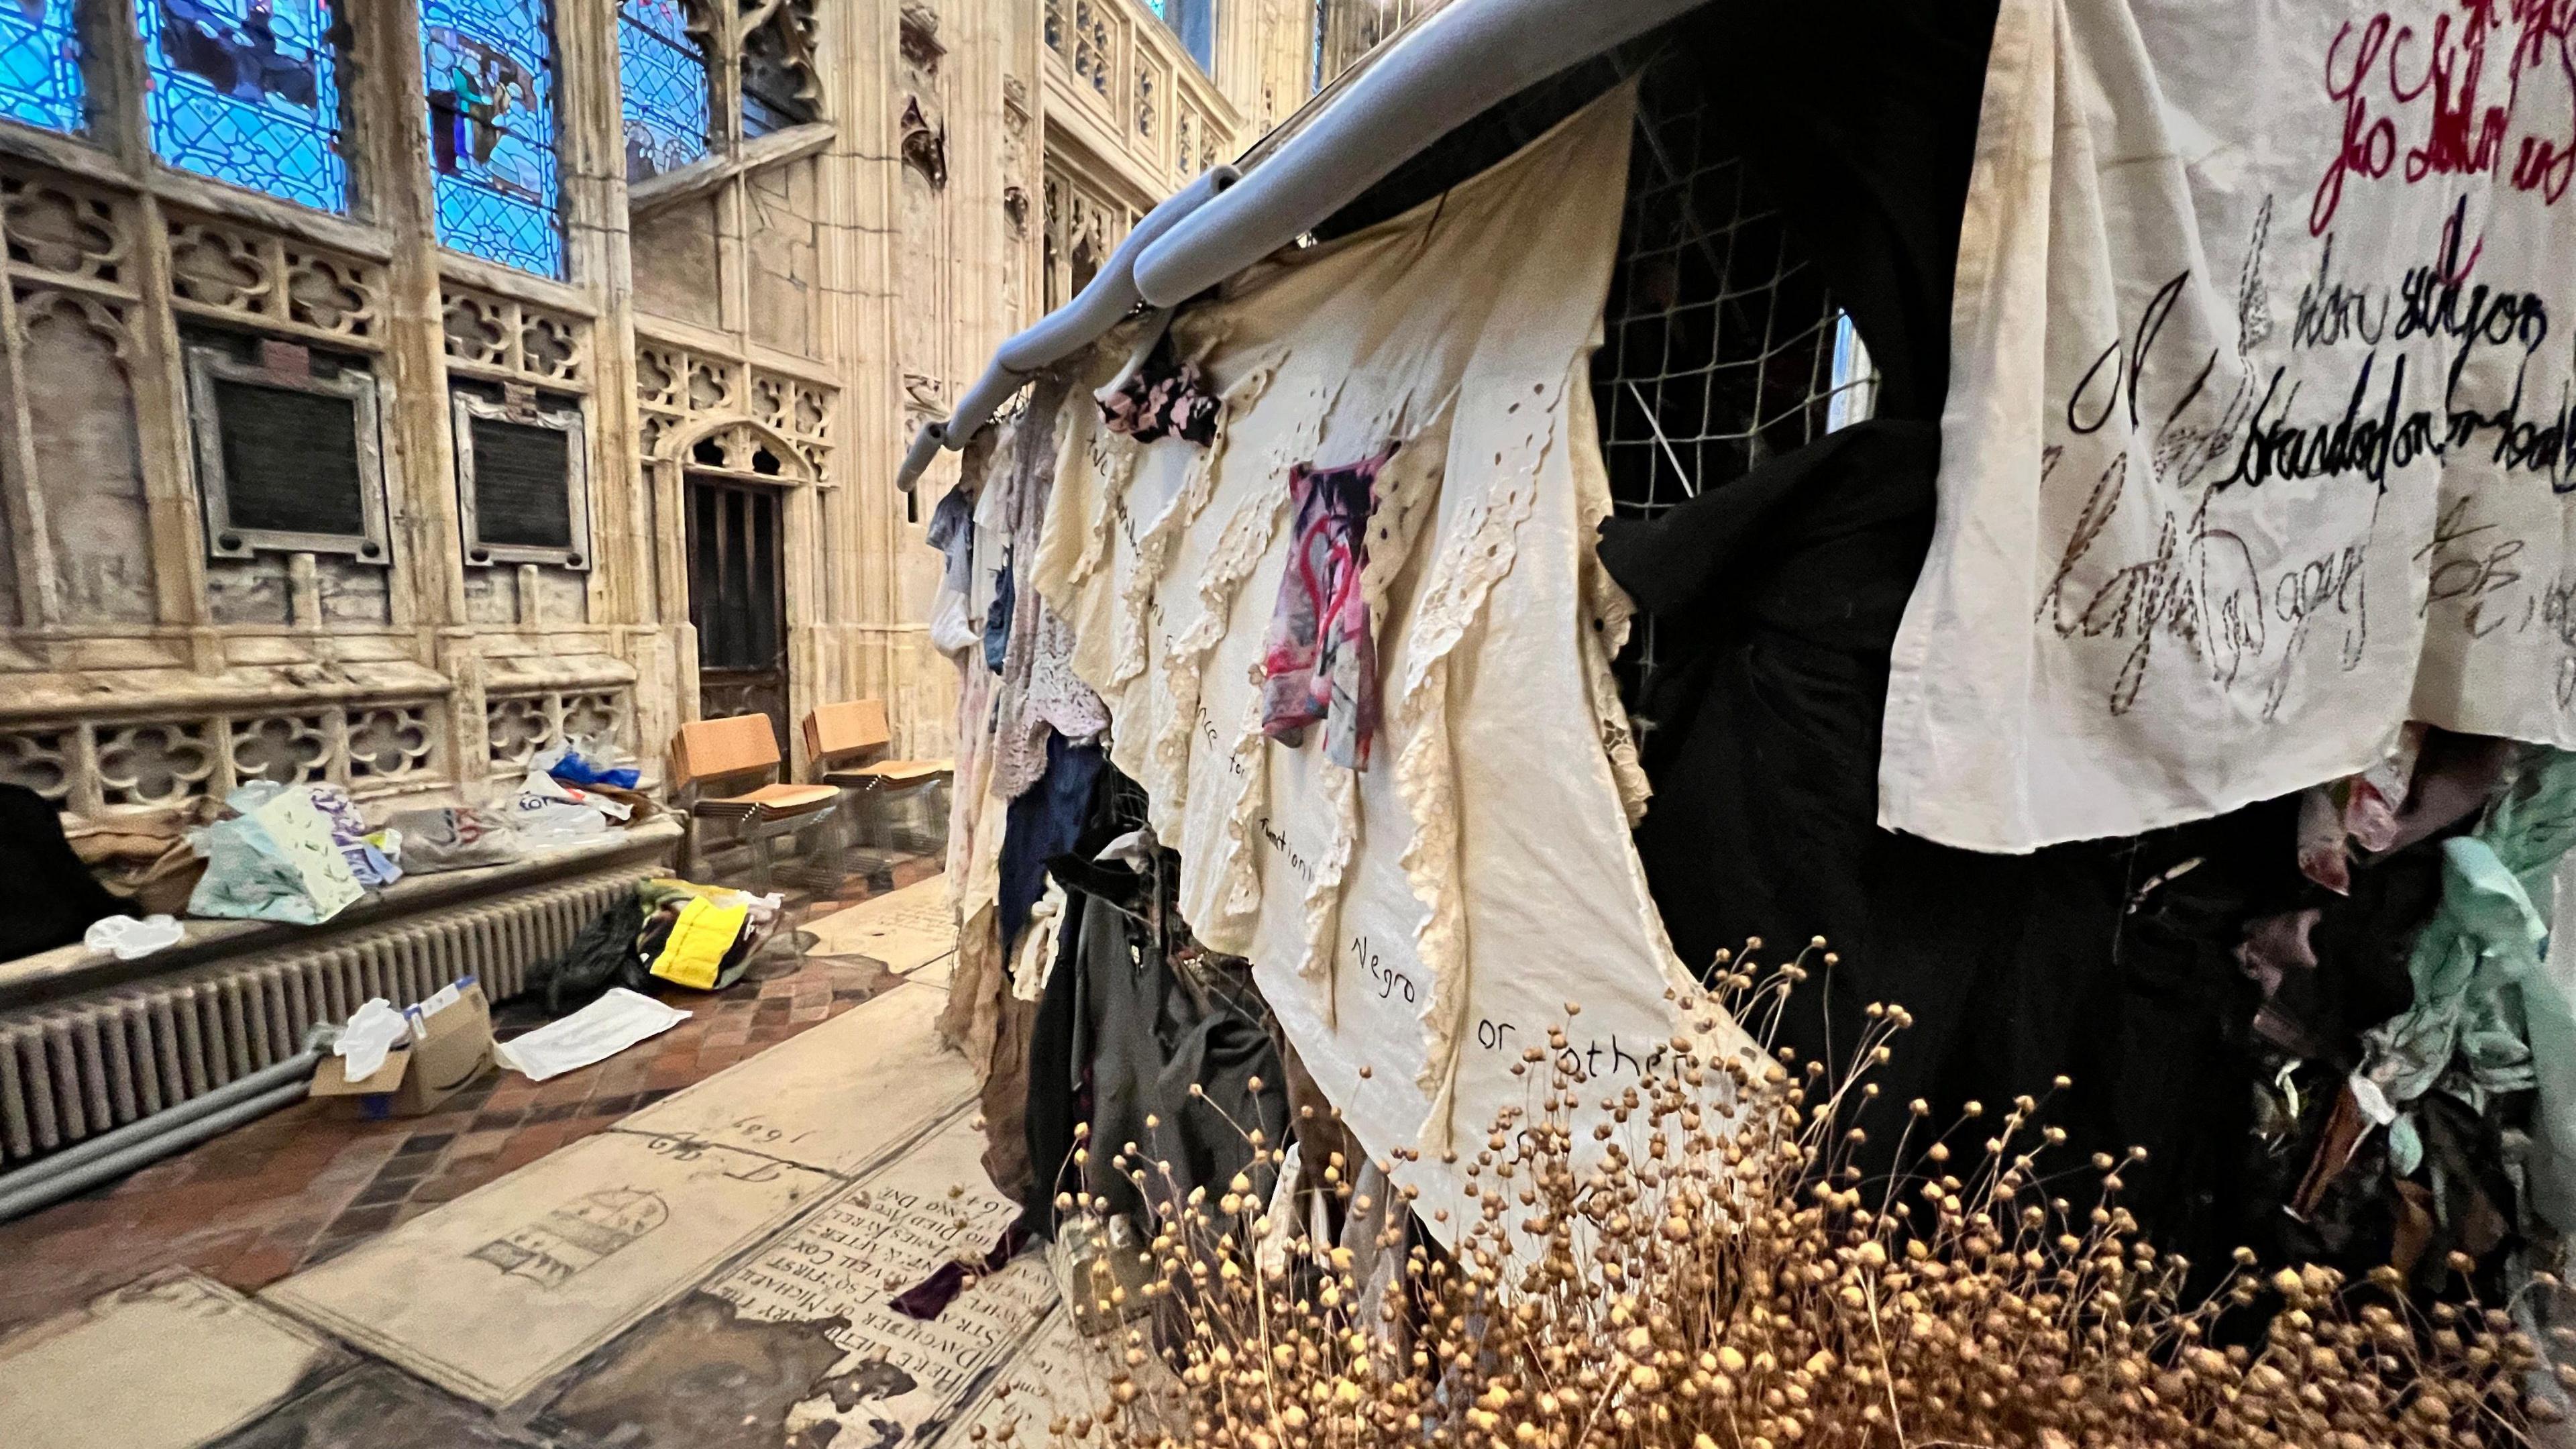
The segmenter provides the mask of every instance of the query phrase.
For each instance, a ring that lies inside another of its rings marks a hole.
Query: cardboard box
[[[372,1118],[424,1116],[495,1067],[489,1005],[478,985],[468,981],[450,1004],[421,1020],[417,1040],[391,1051],[382,1067],[368,1077],[352,1081],[345,1076],[345,1059],[335,1055],[324,1058],[317,1068],[310,1090],[312,1096],[351,1098],[364,1115]]]

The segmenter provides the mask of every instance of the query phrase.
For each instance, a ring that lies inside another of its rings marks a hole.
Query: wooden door
[[[687,542],[690,617],[698,637],[700,709],[704,719],[762,712],[770,717],[783,755],[788,747],[788,665],[783,583],[782,489],[692,474],[688,479]]]

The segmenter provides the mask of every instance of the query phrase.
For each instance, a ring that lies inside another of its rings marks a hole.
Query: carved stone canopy
[[[900,47],[905,58],[924,72],[935,75],[946,49],[937,36],[939,17],[936,10],[924,0],[904,0],[900,10]]]
[[[918,96],[909,96],[901,121],[902,132],[901,151],[904,162],[921,173],[935,191],[944,189],[949,178],[945,149],[946,136],[944,122],[935,129],[925,116]]]

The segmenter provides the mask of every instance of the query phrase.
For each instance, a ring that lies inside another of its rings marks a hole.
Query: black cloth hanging
[[[57,810],[33,791],[18,785],[0,785],[0,962],[80,942],[90,924],[105,917],[132,913],[131,904],[112,895],[95,879],[67,842]]]
[[[1186,975],[1173,953],[1194,947],[1168,897],[1169,859],[1161,878],[1098,855],[1131,827],[1116,801],[1134,786],[1103,764],[1080,835],[1045,867],[1068,892],[1070,910],[1059,930],[1058,953],[1032,1027],[1024,1131],[1035,1180],[1021,1220],[1034,1232],[1053,1237],[1057,1193],[1085,1189],[1150,1232],[1156,1203],[1180,1203],[1196,1186],[1220,1196],[1237,1173],[1247,1173],[1265,1196],[1274,1175],[1256,1162],[1247,1132],[1258,1129],[1270,1144],[1282,1140],[1288,1120],[1284,1072],[1260,1002],[1210,962]],[[1071,1162],[1080,1123],[1090,1124],[1090,1157],[1078,1171]],[[1138,1167],[1149,1175],[1143,1194],[1125,1174]],[[1132,1143],[1138,1147],[1126,1171],[1114,1160]]]
[[[1743,161],[1759,178],[1869,349],[1881,382],[1873,411],[1880,417],[1937,421],[1946,390],[1953,281],[1997,0],[1845,0],[1835,4],[1799,5],[1766,0],[1717,0],[1685,20],[1677,41],[1699,65],[1707,98],[1742,146]]]
[[[1881,830],[1875,814],[1890,649],[1932,538],[1952,286],[1995,0],[1898,0],[1809,8],[1726,0],[1699,10],[1682,34],[1703,61],[1707,93],[1836,303],[1847,309],[1882,378],[1873,420],[1772,457],[1650,520],[1610,520],[1601,531],[1604,566],[1656,621],[1657,668],[1636,703],[1654,797],[1636,839],[1675,948],[1697,969],[1756,935],[1776,963],[1821,934],[1840,956],[1767,1023],[1777,1043],[1847,1071],[1874,1002],[1902,1004],[1915,1018],[1852,1120],[1870,1135],[1853,1160],[1874,1178],[1895,1170],[1909,1102],[1922,1097],[1945,1126],[1974,1101],[1999,1114],[2017,1094],[2051,1098],[2044,1116],[2071,1136],[2050,1166],[2079,1171],[2091,1152],[2148,1148],[2151,1166],[2129,1172],[2123,1199],[2170,1244],[2209,1258],[2229,1246],[2249,1095],[2242,1025],[2257,1004],[2232,952],[2246,919],[2295,891],[2295,808],[2283,801],[2135,840],[2081,843],[2016,857],[1978,855]],[[1993,1118],[1962,1133],[1979,1150]]]

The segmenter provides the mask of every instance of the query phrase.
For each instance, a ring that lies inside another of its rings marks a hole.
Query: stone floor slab
[[[975,1073],[961,1055],[938,1044],[933,1030],[945,997],[907,983],[626,1119],[619,1129],[753,1151],[841,1175],[856,1175],[882,1160],[890,1150],[975,1097]]]
[[[191,1449],[215,1440],[351,1362],[350,1356],[311,1331],[200,1275],[176,1270],[148,1277],[0,1342],[0,1441],[15,1449]]]
[[[370,1364],[343,1374],[222,1442],[216,1449],[552,1449],[556,1441],[504,1427],[486,1413],[384,1365]]]
[[[838,1184],[832,1176],[773,1157],[695,1142],[612,1131],[591,1137],[269,1290],[269,1301],[455,1393],[495,1407],[509,1404],[700,1280]]]
[[[853,908],[814,919],[805,926],[818,937],[818,951],[867,955],[881,961],[897,973],[911,973],[955,951],[958,930],[947,900],[946,878],[941,875],[873,898]]]
[[[992,1189],[979,1164],[984,1139],[963,1111],[902,1157],[840,1194],[709,1285],[708,1292],[737,1303],[742,1318],[776,1322],[831,1322],[826,1333],[843,1352],[823,1390],[791,1411],[784,1425],[790,1444],[812,1436],[879,1449],[899,1449],[952,1420],[1026,1342],[1059,1298],[1054,1278],[1040,1254],[1025,1254],[969,1286],[933,1320],[916,1320],[893,1309],[890,1300],[953,1259],[981,1257],[1019,1211]]]

